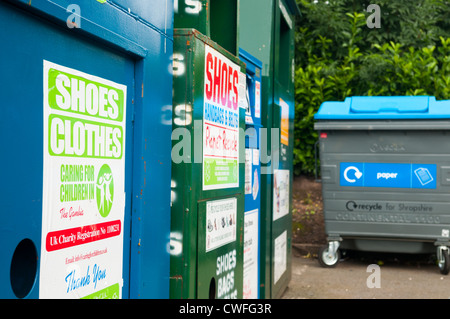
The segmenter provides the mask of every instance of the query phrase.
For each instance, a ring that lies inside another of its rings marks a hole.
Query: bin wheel
[[[324,267],[330,268],[335,267],[340,259],[340,251],[338,248],[334,254],[332,251],[330,253],[330,246],[328,245],[324,245],[326,246],[321,247],[318,254],[318,260],[320,265]]]
[[[446,250],[441,250],[441,258],[439,258],[438,262],[439,270],[440,268],[440,273],[447,276],[450,270],[450,260],[449,253],[448,249],[444,249]]]

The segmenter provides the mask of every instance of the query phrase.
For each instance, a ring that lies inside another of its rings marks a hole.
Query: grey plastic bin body
[[[316,116],[315,129],[319,131],[319,144],[325,224],[325,229],[329,242],[339,242],[339,248],[373,251],[409,253],[431,253],[436,251],[436,246],[445,249],[449,246],[450,220],[450,101],[436,101],[434,97],[358,97],[348,98],[343,102],[324,102]]]

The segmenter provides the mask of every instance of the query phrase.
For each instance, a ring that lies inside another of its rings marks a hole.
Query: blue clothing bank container
[[[0,2],[0,40],[1,99],[0,138],[2,176],[0,189],[2,209],[0,213],[0,242],[2,249],[0,264],[0,298],[169,298],[169,263],[172,94],[171,56],[173,51],[173,5],[171,1],[110,0],[106,1],[82,0],[9,0]]]
[[[335,266],[339,259],[339,249],[348,249],[402,253],[436,253],[441,274],[447,274],[450,268],[448,249],[450,242],[450,101],[438,101],[432,96],[357,97],[346,98],[344,102],[324,102],[315,116],[315,129],[319,131],[320,163],[324,206],[325,228],[329,244],[320,251],[319,260],[323,266]]]
[[[244,248],[243,299],[254,299],[259,298],[260,276],[260,231],[261,209],[261,178],[260,147],[261,111],[261,78],[262,62],[241,48],[238,53],[240,58],[246,65],[246,106],[245,121],[246,125],[245,140],[245,204],[244,227]]]

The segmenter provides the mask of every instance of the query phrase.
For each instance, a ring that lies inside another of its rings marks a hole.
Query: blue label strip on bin
[[[340,186],[367,187],[405,188],[432,189],[436,189],[436,174],[437,168],[436,164],[423,164],[401,163],[368,163],[342,162],[340,165]]]

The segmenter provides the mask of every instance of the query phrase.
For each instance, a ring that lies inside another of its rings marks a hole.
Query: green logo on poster
[[[112,173],[110,167],[105,163],[101,168],[98,175],[97,179],[96,188],[96,192],[97,204],[99,212],[102,217],[107,217],[109,214],[113,203],[114,191],[114,185]]]

